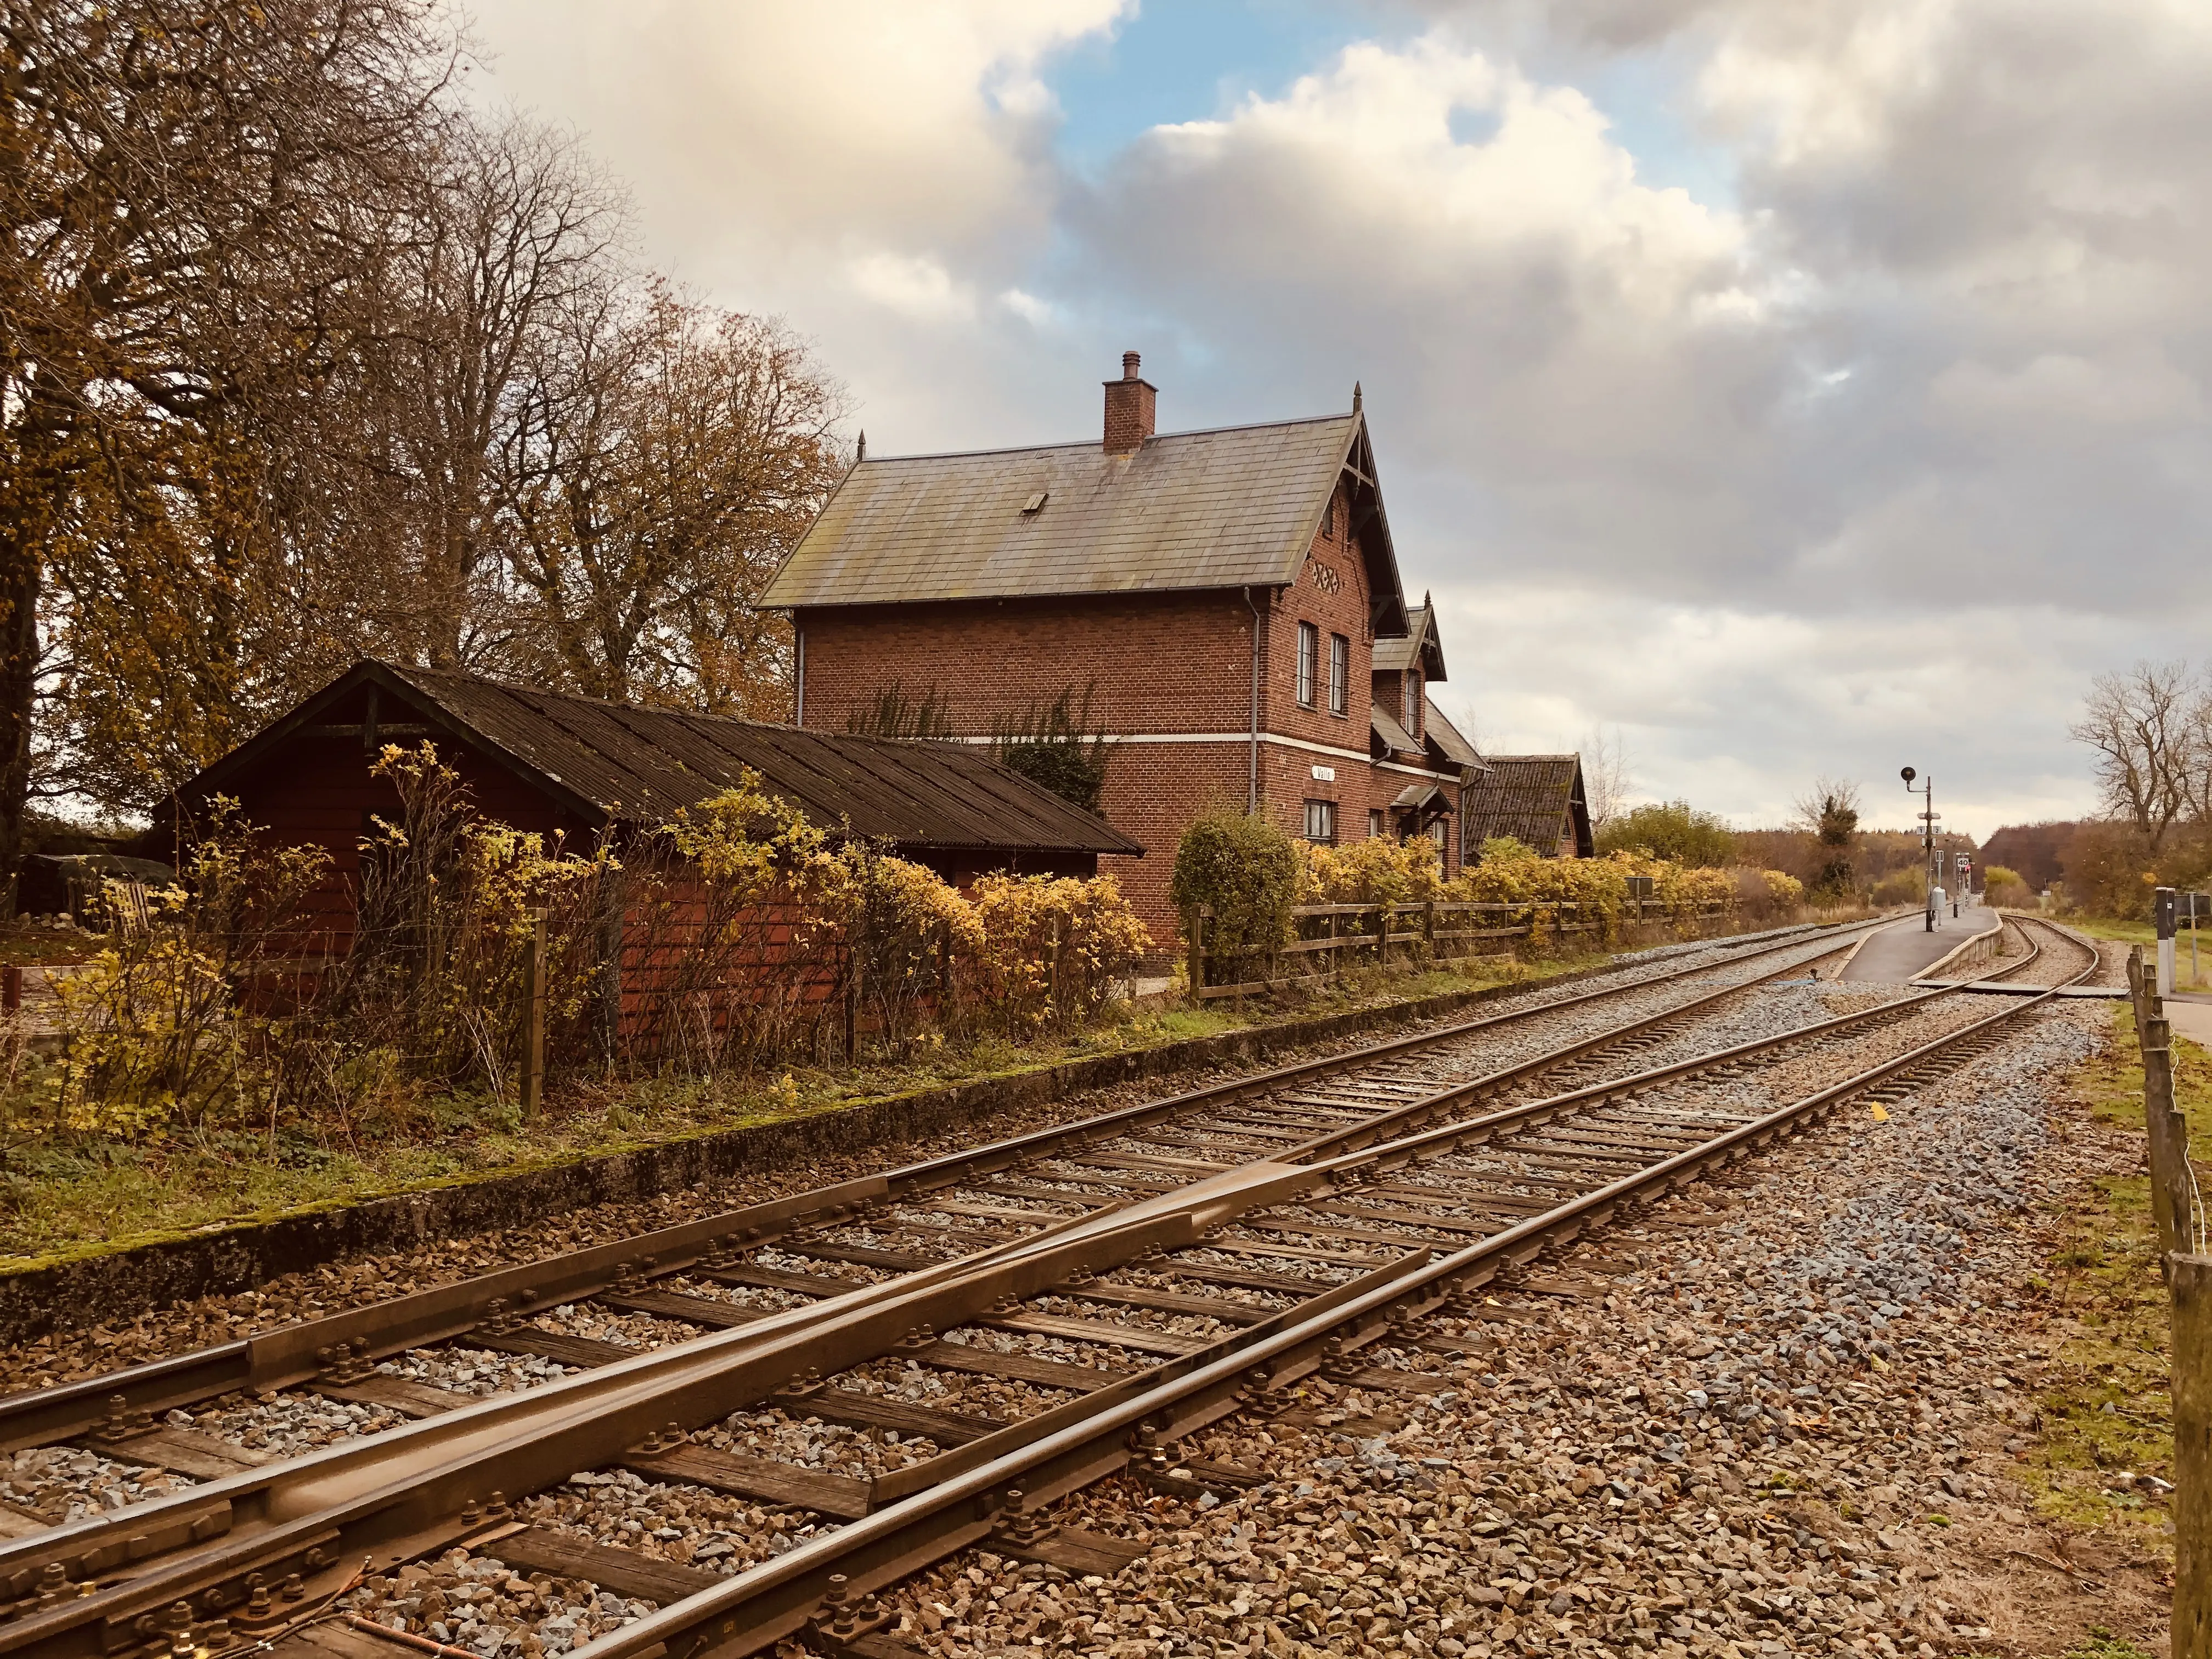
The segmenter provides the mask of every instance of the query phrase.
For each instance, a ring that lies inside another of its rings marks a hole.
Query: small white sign
[[[1311,767],[1310,771],[1312,779],[1318,781],[1332,782],[1335,781],[1335,772],[1332,766],[1316,764]]]

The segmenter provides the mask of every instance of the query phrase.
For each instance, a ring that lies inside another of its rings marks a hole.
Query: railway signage
[[[2161,996],[2171,995],[2174,988],[2177,936],[2182,921],[2188,922],[2191,945],[2192,980],[2200,976],[2197,936],[2199,921],[2212,917],[2212,894],[2161,886],[2154,891],[2154,918],[2156,943],[2155,972],[2157,993]]]

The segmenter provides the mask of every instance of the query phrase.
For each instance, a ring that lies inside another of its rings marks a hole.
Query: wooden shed
[[[1595,852],[1579,755],[1571,754],[1483,757],[1487,771],[1475,775],[1462,793],[1462,824],[1465,862],[1478,862],[1484,841],[1510,836],[1546,856],[1591,857]]]
[[[874,839],[959,885],[990,872],[1092,876],[1101,853],[1139,855],[1139,845],[1097,818],[994,761],[981,746],[890,739],[794,728],[674,710],[624,706],[447,672],[364,659],[180,787],[158,814],[171,835],[217,794],[238,800],[247,820],[284,843],[322,845],[332,854],[334,878],[350,881],[372,817],[392,817],[400,805],[395,787],[372,769],[384,745],[433,743],[489,817],[588,846],[604,833],[649,829],[732,787],[746,769],[822,827]]]

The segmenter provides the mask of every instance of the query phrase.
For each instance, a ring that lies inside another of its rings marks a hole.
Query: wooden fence
[[[1291,911],[1296,938],[1273,953],[1217,951],[1211,939],[1214,908],[1200,906],[1186,943],[1191,994],[1201,1000],[1248,994],[1281,986],[1328,981],[1352,969],[1511,951],[1514,941],[1601,932],[1604,925],[1595,907],[1575,902],[1429,902],[1418,903],[1301,905]],[[1685,915],[1633,899],[1620,915],[1624,923],[1705,919],[1725,912],[1725,901],[1704,902]]]

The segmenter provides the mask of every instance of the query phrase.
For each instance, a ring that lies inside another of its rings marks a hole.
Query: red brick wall
[[[320,845],[331,854],[331,874],[314,896],[310,907],[331,949],[343,950],[354,933],[354,883],[359,866],[359,842],[372,811],[397,823],[401,805],[390,779],[371,775],[372,760],[357,738],[301,737],[286,744],[252,773],[230,783],[228,792],[239,800],[246,822],[267,830],[270,840],[283,845]],[[565,831],[572,845],[588,849],[594,833],[504,768],[479,757],[456,741],[433,739],[441,760],[453,767],[469,787],[475,804],[487,817],[551,837]],[[421,738],[392,738],[411,748]]]
[[[914,699],[933,690],[945,704],[956,734],[978,737],[1072,689],[1091,687],[1093,727],[1115,735],[1246,734],[1250,721],[1251,611],[1239,590],[819,608],[798,614],[805,641],[805,724],[839,730],[893,684]],[[1261,730],[1321,746],[1316,750],[1261,744],[1259,791],[1266,810],[1289,833],[1303,835],[1307,799],[1336,802],[1340,842],[1365,837],[1369,809],[1385,806],[1413,778],[1370,769],[1369,708],[1374,684],[1366,562],[1349,537],[1349,512],[1340,493],[1294,584],[1251,594],[1261,613]],[[1212,801],[1246,802],[1251,750],[1243,742],[1122,742],[1113,748],[1101,809],[1109,823],[1146,844],[1146,859],[1102,858],[1101,870],[1117,876],[1164,951],[1174,948],[1175,921],[1165,898],[1176,846],[1190,818]],[[1296,696],[1297,624],[1304,620],[1318,630],[1313,705],[1301,708]],[[1346,713],[1334,714],[1328,698],[1330,635],[1349,642]],[[1316,765],[1334,771],[1334,779],[1313,777]]]

